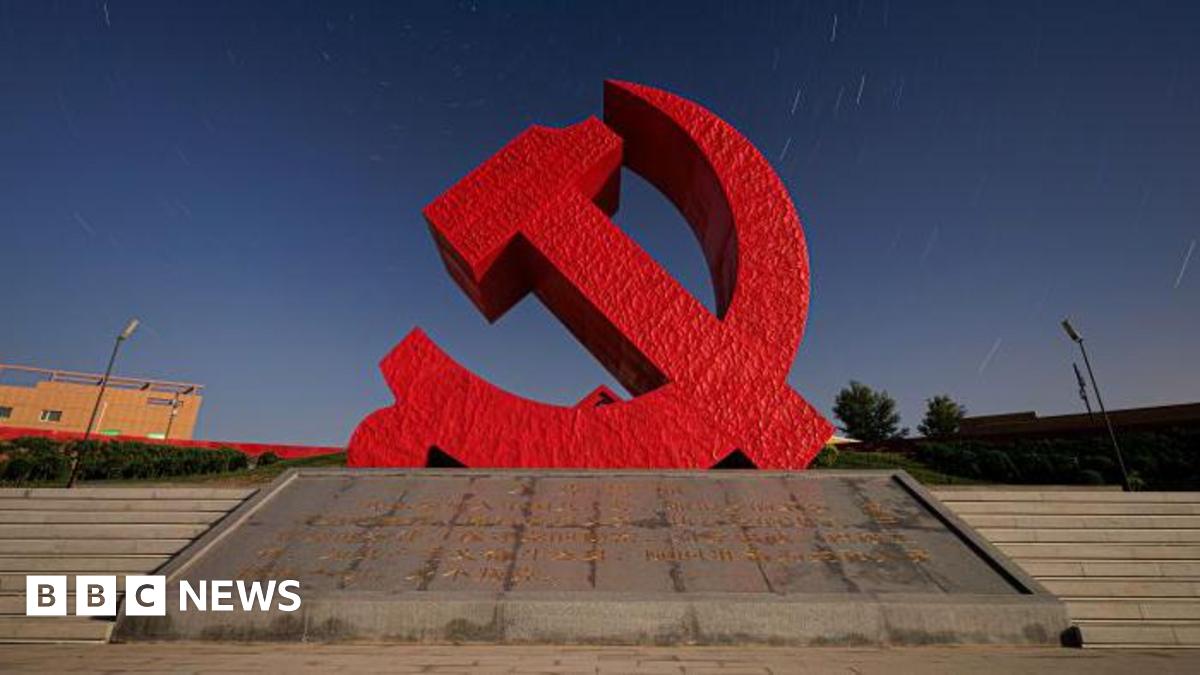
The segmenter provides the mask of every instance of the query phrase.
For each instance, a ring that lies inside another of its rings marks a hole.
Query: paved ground
[[[1200,672],[1200,650],[1139,650],[1135,651],[1014,648],[939,648],[869,649],[556,647],[313,645],[243,645],[187,643],[159,644],[103,645],[0,645],[0,672],[286,672],[290,675],[305,672],[474,673],[613,673],[742,675],[772,673],[937,674],[1040,673],[1097,675],[1135,673],[1158,675]]]

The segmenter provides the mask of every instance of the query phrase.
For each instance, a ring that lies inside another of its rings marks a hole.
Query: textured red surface
[[[430,204],[424,212],[449,273],[490,321],[533,292],[635,397],[627,402],[599,389],[574,407],[547,405],[508,393],[464,370],[416,328],[381,363],[398,403],[369,415],[352,435],[348,457],[351,466],[424,466],[431,447],[473,467],[707,468],[739,449],[759,468],[803,469],[830,436],[832,427],[785,382],[802,335],[808,302],[808,259],[800,222],[783,185],[765,159],[735,129],[699,105],[663,91],[632,83],[606,82],[604,122],[591,118],[562,130],[532,127]],[[717,298],[716,317],[608,219],[616,208],[621,164],[646,178],[676,204],[693,228],[708,261]]]

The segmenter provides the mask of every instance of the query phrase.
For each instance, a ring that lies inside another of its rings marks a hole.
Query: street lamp
[[[117,354],[122,343],[131,337],[139,324],[139,320],[135,318],[129,320],[125,327],[117,336],[106,370],[100,383],[100,388],[81,443],[87,442],[93,429],[103,396],[105,392]],[[77,479],[80,466],[80,455],[82,447],[74,453],[71,470],[67,484],[68,489],[73,487]]]
[[[1087,393],[1087,388],[1082,375],[1076,363],[1073,362],[1072,365],[1076,380],[1079,387],[1079,395],[1085,406],[1090,421],[1094,422],[1094,416]]]
[[[165,440],[169,439],[169,435],[174,421],[179,412],[180,407],[184,404],[180,399],[180,391],[175,391],[171,404],[171,409],[163,439]]]
[[[1061,324],[1064,330],[1072,341],[1079,345],[1092,386],[1116,456],[1121,473],[1122,484],[1123,490],[1127,492],[1131,491],[1128,475],[1117,439],[1110,419],[1106,411],[1099,388],[1084,345],[1084,339],[1076,330],[1068,319],[1064,319]]]

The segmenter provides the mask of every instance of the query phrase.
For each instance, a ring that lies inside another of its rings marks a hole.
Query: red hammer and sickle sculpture
[[[666,92],[634,83],[605,82],[603,123],[593,117],[562,130],[533,126],[428,206],[424,212],[449,273],[491,322],[532,291],[635,398],[623,402],[602,387],[574,407],[549,405],[513,395],[482,380],[452,360],[416,328],[381,363],[384,374],[397,403],[372,414],[356,429],[347,452],[350,466],[425,466],[433,448],[470,467],[709,468],[738,450],[759,469],[804,469],[831,435],[831,425],[785,381],[803,333],[808,301],[808,263],[801,224],[781,181],[760,153],[730,125],[699,105]],[[703,247],[715,288],[717,315],[712,314],[608,218],[617,208],[621,164],[653,183],[683,213]]]

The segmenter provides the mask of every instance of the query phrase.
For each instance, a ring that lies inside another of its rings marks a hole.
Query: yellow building
[[[0,427],[18,427],[65,432],[85,432],[99,393],[102,375],[12,365],[0,364]],[[158,380],[110,376],[92,430],[94,434],[136,436],[157,439],[191,439],[202,401],[202,385]]]

